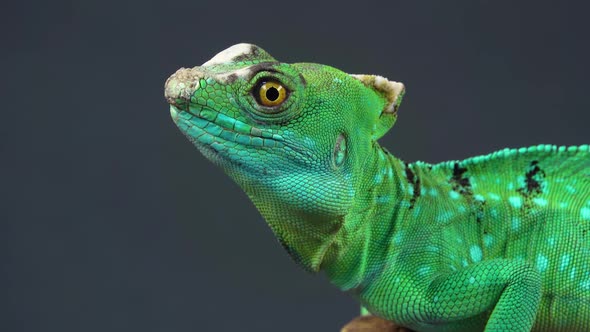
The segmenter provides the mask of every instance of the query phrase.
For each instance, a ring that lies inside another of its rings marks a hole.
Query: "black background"
[[[0,192],[1,331],[335,331],[358,312],[353,300],[330,285],[324,277],[305,274],[289,259],[241,190],[191,146],[173,125],[163,95],[163,81],[179,67],[199,65],[218,52],[238,42],[257,43],[282,62],[322,62],[352,73],[375,73],[406,83],[407,91],[397,124],[381,142],[401,159],[435,162],[487,153],[497,149],[547,143],[571,146],[589,142],[589,40],[588,1],[420,1],[358,2],[250,1],[246,2],[144,1],[71,1],[3,2],[0,12],[1,61]]]

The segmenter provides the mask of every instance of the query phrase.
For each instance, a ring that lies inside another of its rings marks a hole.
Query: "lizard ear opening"
[[[397,118],[397,111],[402,100],[405,90],[404,84],[400,82],[390,81],[382,76],[374,75],[350,75],[353,77],[361,81],[366,87],[370,88],[385,99],[385,103],[377,121],[373,134],[374,138],[377,139],[383,136],[394,124]]]

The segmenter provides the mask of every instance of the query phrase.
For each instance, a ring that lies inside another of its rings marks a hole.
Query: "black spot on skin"
[[[525,176],[525,182],[523,187],[517,189],[517,192],[523,196],[524,200],[523,208],[529,209],[533,206],[532,201],[533,198],[542,194],[543,190],[543,186],[545,179],[546,173],[540,168],[538,160],[533,160],[530,164],[526,171]]]
[[[409,210],[413,209],[414,205],[421,193],[421,187],[420,178],[414,174],[414,173],[411,169],[410,165],[406,163],[405,166],[405,174],[408,181],[412,186],[413,187],[413,191],[412,198],[410,199],[410,203]]]
[[[238,76],[235,74],[229,74],[231,75],[227,76],[227,82],[231,84],[232,83],[233,83],[237,80]]]
[[[232,59],[233,62],[241,62],[248,61],[254,59],[256,59],[259,54],[259,50],[257,47],[251,46],[249,51],[244,53],[237,56]]]
[[[467,172],[467,168],[459,166],[459,163],[454,163],[452,176],[450,180],[453,190],[465,196],[472,196],[473,194],[471,186],[469,179],[465,174]]]
[[[302,85],[305,86],[307,85],[307,83],[303,75],[300,73],[299,75]]]
[[[486,204],[486,201],[484,201],[476,200],[476,206],[475,215],[477,224],[482,222],[485,215],[484,209]],[[484,234],[486,233],[488,232],[484,232]]]
[[[525,186],[521,190],[530,195],[538,195],[542,193],[542,182],[545,177],[545,171],[541,170],[538,164],[539,162],[535,160],[531,162],[531,163],[525,175]]]
[[[485,200],[475,199],[472,187],[469,178],[466,174],[469,170],[465,167],[461,166],[459,162],[454,162],[453,167],[452,174],[449,180],[453,191],[457,192],[463,196],[469,204],[470,206],[471,213],[475,220],[478,224],[482,225],[485,217],[485,210],[486,202]]]

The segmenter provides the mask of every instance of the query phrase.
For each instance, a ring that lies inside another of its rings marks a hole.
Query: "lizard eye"
[[[287,88],[280,83],[276,81],[261,81],[257,86],[253,94],[260,105],[268,107],[273,107],[279,105],[286,100],[288,93]]]

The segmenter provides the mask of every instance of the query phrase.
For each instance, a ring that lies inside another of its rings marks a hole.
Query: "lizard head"
[[[350,206],[359,185],[357,179],[375,143],[394,123],[404,89],[403,84],[389,81],[382,77],[369,75],[350,75],[329,66],[305,63],[289,64],[279,62],[259,47],[249,44],[237,44],[221,52],[201,66],[180,69],[166,81],[165,94],[173,120],[190,141],[209,159],[223,168],[249,195],[266,219],[283,218],[283,214],[306,214],[305,219],[342,219]]]

